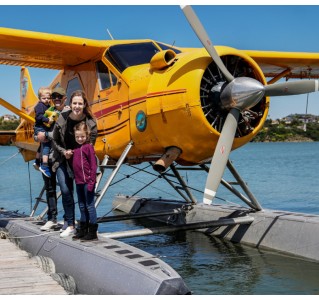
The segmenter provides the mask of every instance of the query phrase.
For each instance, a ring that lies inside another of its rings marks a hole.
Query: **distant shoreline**
[[[282,140],[278,140],[273,138],[272,139],[268,138],[266,138],[263,140],[254,140],[253,138],[252,142],[259,143],[266,143],[283,142],[292,142],[296,143],[303,142],[317,142],[311,138],[300,136],[299,135],[294,137],[289,137]]]

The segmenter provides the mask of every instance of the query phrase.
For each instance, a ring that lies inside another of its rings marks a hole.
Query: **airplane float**
[[[185,201],[181,204],[141,199],[137,197],[116,197],[114,205],[123,204],[125,215],[101,218],[100,222],[135,217],[153,217],[167,223],[169,219],[172,226],[160,228],[109,234],[100,234],[101,238],[111,239],[150,234],[172,230],[198,229],[237,242],[268,248],[319,261],[318,251],[308,245],[307,249],[291,251],[292,247],[281,240],[278,227],[284,232],[293,230],[285,217],[263,209],[229,160],[230,152],[250,142],[262,128],[268,114],[271,97],[289,95],[305,94],[318,91],[319,63],[319,53],[312,53],[241,50],[223,46],[214,46],[190,5],[181,7],[188,21],[205,48],[180,48],[152,40],[98,40],[5,28],[0,28],[0,64],[21,66],[21,109],[15,107],[0,97],[0,104],[21,117],[21,122],[15,133],[14,144],[20,149],[25,161],[33,160],[38,146],[33,139],[34,107],[38,100],[33,90],[27,67],[34,67],[61,70],[49,87],[63,86],[69,97],[74,90],[81,89],[85,91],[98,124],[98,136],[95,146],[96,153],[100,161],[101,177],[107,168],[113,169],[103,187],[97,192],[96,205],[98,205],[122,165],[137,165],[148,161],[158,173],[172,185]],[[180,175],[179,169],[200,168],[208,173],[202,203],[198,203]],[[241,209],[214,205],[213,201],[221,183],[248,206]],[[231,172],[246,195],[236,189],[222,178],[226,167]],[[180,184],[181,189],[170,181],[167,171],[171,171]],[[304,241],[301,236],[295,243],[305,243],[309,235],[304,227]],[[307,221],[307,216],[297,216],[289,215],[290,219]],[[177,293],[186,293],[187,289],[183,286]],[[319,230],[319,219],[314,226]],[[168,218],[174,214],[179,217]]]

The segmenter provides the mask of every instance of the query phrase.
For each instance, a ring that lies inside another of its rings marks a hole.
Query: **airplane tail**
[[[38,97],[34,92],[29,72],[25,67],[22,67],[20,77],[20,102],[21,108],[19,109],[8,102],[1,98],[0,99],[0,104],[12,112],[18,115],[24,120],[34,123],[35,122],[34,115],[34,107],[38,101]],[[19,127],[22,124],[20,123]]]
[[[20,96],[21,110],[28,114],[32,111],[34,106],[37,104],[38,100],[37,94],[34,91],[32,84],[31,78],[28,70],[25,66],[21,68],[20,81]]]
[[[35,158],[35,153],[38,148],[38,143],[35,143],[33,137],[33,125],[35,121],[34,116],[34,107],[38,102],[38,98],[35,92],[34,92],[29,72],[27,68],[22,67],[20,77],[20,103],[21,107],[19,109],[9,103],[0,97],[0,105],[2,105],[9,110],[21,117],[21,121],[15,131],[7,132],[9,131],[0,131],[0,144],[6,144],[10,141],[14,143],[17,147],[21,149],[20,151],[26,162],[31,160]]]

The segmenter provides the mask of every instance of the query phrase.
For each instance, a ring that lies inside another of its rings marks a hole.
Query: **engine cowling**
[[[227,83],[226,79],[220,71],[215,63],[216,62],[211,62],[206,69],[203,75],[200,85],[200,96],[202,109],[206,119],[211,125],[213,129],[220,133],[223,127],[225,120],[230,108],[230,105],[226,105],[222,100],[220,96]],[[254,129],[261,127],[268,113],[268,101],[267,97],[262,97],[264,98],[251,108],[243,110],[240,115],[234,143],[236,145],[236,139],[241,138],[249,137],[250,141],[255,135]],[[265,79],[262,72],[256,63],[249,57],[242,55],[227,54],[225,55],[220,55],[222,60],[230,72],[235,78],[240,77],[246,77],[255,79],[265,85]]]
[[[176,161],[182,165],[191,165],[209,161],[213,154],[229,109],[220,99],[220,94],[225,86],[225,80],[205,49],[189,49],[177,55],[173,64],[159,70],[153,68],[146,78],[139,73],[139,77],[131,81],[130,90],[140,90],[141,82],[147,87],[146,102],[132,107],[130,112],[132,120],[143,111],[147,117],[147,122],[144,131],[136,130],[135,125],[131,125],[131,134],[134,141],[134,149],[129,153],[133,156],[137,153],[143,153],[144,157],[158,155],[162,156],[170,147],[176,147],[182,151]],[[242,109],[237,132],[231,149],[235,149],[249,142],[258,132],[262,127],[268,112],[268,98],[264,97],[259,103],[248,109]],[[246,77],[255,79],[265,85],[265,79],[262,72],[256,63],[249,57],[240,51],[229,47],[217,47],[218,51],[227,66],[235,77]]]

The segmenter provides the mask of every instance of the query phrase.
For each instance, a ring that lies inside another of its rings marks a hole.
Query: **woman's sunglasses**
[[[59,94],[52,94],[52,98],[53,100],[56,99],[62,100],[63,98],[63,96]]]

